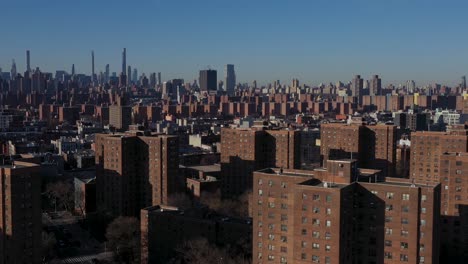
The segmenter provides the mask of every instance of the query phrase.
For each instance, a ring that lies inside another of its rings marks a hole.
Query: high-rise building
[[[364,82],[360,75],[356,75],[353,79],[351,84],[351,88],[352,96],[356,97],[358,101],[359,104],[362,104],[363,88]]]
[[[30,52],[28,49],[26,52],[26,58],[27,66],[26,70],[29,72],[31,71],[30,60]]]
[[[233,95],[234,94],[234,90],[236,83],[236,77],[234,67],[235,66],[231,64],[227,64],[225,68],[225,78],[224,89],[229,95]]]
[[[369,89],[370,93],[370,95],[382,95],[382,91],[381,80],[378,75],[374,75],[371,80]]]
[[[462,76],[461,81],[461,89],[466,90],[466,76]]]
[[[342,124],[321,124],[321,153],[324,166],[328,160],[343,159],[357,159],[360,167],[365,168],[382,170],[384,176],[393,176],[396,163],[396,126],[392,125],[374,125],[352,124],[348,125]]]
[[[14,162],[14,165],[0,165],[0,244],[1,248],[0,253],[0,263],[42,263],[42,232],[41,182],[38,165],[24,162]]]
[[[109,82],[110,78],[110,65],[108,64],[106,64],[105,71],[105,81],[106,83]]]
[[[325,169],[319,169],[312,171],[269,169],[254,172],[252,205],[253,225],[253,263],[362,263],[439,263],[439,223],[438,219],[440,198],[440,184],[419,184],[404,179],[384,178],[379,175],[379,171],[358,169],[355,160],[329,160]]]
[[[415,81],[413,80],[408,80],[406,84],[406,88],[408,93],[411,94],[415,92],[416,86]]]
[[[157,82],[158,86],[161,86],[162,85],[161,72],[158,72],[157,75]]]
[[[203,91],[216,91],[217,89],[217,71],[215,70],[202,70],[201,69],[199,78],[200,86],[200,90]]]
[[[74,76],[75,74],[75,66],[73,63],[72,66],[71,75]]]
[[[251,189],[252,185],[252,175],[253,171],[269,167],[274,167],[296,169],[300,168],[300,136],[299,131],[295,131],[281,130],[277,131],[273,130],[265,130],[237,129],[223,128],[221,131],[221,169],[223,177],[222,184],[222,192],[223,196],[228,197],[239,195]]]
[[[138,83],[138,70],[135,68],[133,69],[132,80],[134,84]]]
[[[132,70],[130,64],[127,68],[127,83],[128,85],[132,83],[132,78],[131,80],[132,74]]]
[[[94,85],[96,81],[95,68],[94,52],[95,51],[92,51],[92,65],[91,80]]]
[[[96,163],[97,205],[115,215],[139,216],[141,209],[149,206],[167,204],[169,196],[184,189],[184,180],[179,180],[178,167],[178,136],[152,135],[139,136],[132,134],[111,135],[107,134],[96,134]]]
[[[152,73],[150,74],[149,83],[151,88],[152,88],[156,87],[157,81],[156,73]]]
[[[117,130],[123,131],[127,130],[132,123],[132,110],[131,106],[117,105],[113,105],[109,106],[109,124]]]
[[[126,48],[124,48],[122,54],[122,69],[121,73],[125,75],[127,67],[126,62]]]
[[[17,70],[15,61],[13,58],[12,62],[11,73],[11,79],[14,80],[16,78],[17,74]]]

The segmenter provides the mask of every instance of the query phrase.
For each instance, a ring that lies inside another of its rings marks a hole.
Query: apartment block
[[[42,263],[42,233],[41,188],[41,180],[38,174],[40,166],[36,164],[24,162],[14,162],[14,165],[4,165],[0,166],[0,247],[0,263],[24,264],[31,263]]]
[[[266,169],[254,172],[254,183],[252,204],[253,214],[253,263],[430,263],[439,263],[439,241],[440,184],[419,184],[406,179],[384,178],[379,170],[359,169],[355,160],[328,160],[326,168],[311,171],[271,169]]]
[[[96,170],[97,204],[115,215],[137,216],[142,208],[158,204],[167,204],[169,195],[185,190],[184,179],[179,178],[178,167],[178,137],[163,135],[143,135],[123,134],[119,135],[109,134],[96,134]]]

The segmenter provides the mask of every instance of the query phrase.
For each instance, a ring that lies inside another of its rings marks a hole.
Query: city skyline
[[[206,69],[208,65],[221,72],[225,64],[235,64],[238,82],[250,82],[254,80],[262,84],[277,80],[287,83],[293,78],[298,78],[303,83],[324,83],[348,80],[357,74],[369,79],[374,74],[381,76],[383,84],[404,82],[408,80],[416,80],[417,84],[442,83],[453,85],[460,83],[460,77],[468,73],[468,62],[462,55],[468,53],[468,48],[463,45],[467,37],[463,35],[463,9],[468,4],[458,0],[449,3],[415,1],[411,3],[396,1],[389,3],[368,3],[364,1],[353,1],[338,4],[321,2],[313,3],[298,1],[293,5],[285,3],[220,3],[213,1],[186,4],[157,1],[144,1],[135,6],[123,1],[116,1],[111,4],[82,1],[74,6],[71,13],[67,4],[53,1],[39,4],[32,1],[19,3],[7,2],[2,6],[5,11],[0,22],[14,21],[18,30],[6,27],[3,31],[7,37],[0,50],[0,66],[5,70],[11,67],[11,59],[15,58],[21,73],[25,67],[25,50],[31,50],[31,68],[39,67],[46,71],[69,68],[74,63],[77,71],[91,75],[89,52],[95,50],[97,72],[104,70],[106,64],[110,64],[112,72],[119,72],[121,61],[119,54],[124,46],[128,49],[127,64],[139,69],[139,73],[162,72],[165,79],[178,78],[195,79],[199,70]],[[37,19],[41,28],[54,28],[54,33],[44,37],[44,31],[28,26]]]

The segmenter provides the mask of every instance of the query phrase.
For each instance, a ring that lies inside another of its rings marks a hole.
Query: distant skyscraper
[[[94,51],[92,51],[92,71],[91,80],[93,84],[94,84],[96,80],[95,79],[95,66],[94,55]]]
[[[156,73],[152,73],[150,74],[149,83],[151,88],[154,88],[156,85]]]
[[[72,68],[71,72],[72,76],[75,75],[75,66],[76,65],[72,64]]]
[[[11,75],[11,79],[14,80],[16,78],[17,72],[16,64],[14,59],[12,60]]]
[[[236,77],[234,69],[234,65],[230,64],[227,64],[225,70],[225,79],[224,88],[227,93],[231,95],[232,94],[234,94],[234,90],[236,81]]]
[[[464,90],[466,89],[466,76],[462,76],[461,88]]]
[[[110,68],[109,64],[107,64],[105,70],[105,82],[109,82],[110,76]]]
[[[127,69],[126,62],[126,48],[123,49],[122,58],[122,74],[125,74],[126,72],[126,67]]]
[[[136,68],[133,69],[132,81],[136,84],[138,81],[138,72]]]
[[[413,93],[415,92],[416,84],[415,86],[415,81],[413,80],[408,80],[406,84],[406,88],[408,93]]]
[[[215,70],[201,70],[200,73],[199,79],[200,85],[200,89],[203,91],[216,91],[217,89],[217,71]]]
[[[357,97],[359,105],[360,104],[362,103],[362,96],[363,84],[363,80],[360,75],[356,75],[355,78],[353,78],[351,86],[352,96]]]
[[[157,80],[158,85],[159,87],[162,83],[161,76],[161,72],[158,72],[157,77],[158,75]]]
[[[132,70],[130,64],[127,68],[127,84],[131,84],[132,82],[131,78],[132,74],[131,76]]]
[[[26,51],[27,63],[27,71],[29,72],[31,71],[30,62],[30,51],[28,50]]]
[[[381,85],[381,80],[378,75],[374,75],[370,83],[369,92],[370,95],[381,95],[382,86]]]

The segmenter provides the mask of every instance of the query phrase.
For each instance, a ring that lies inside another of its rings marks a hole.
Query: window
[[[268,245],[268,250],[273,251],[274,251],[275,247],[274,245]]]
[[[425,214],[426,212],[426,208],[424,207],[421,208],[421,213]]]
[[[281,209],[287,209],[288,207],[288,205],[286,204],[281,204]]]
[[[302,241],[301,244],[302,248],[306,248],[307,246],[307,242],[306,241]]]
[[[285,236],[281,236],[280,239],[281,242],[287,242],[287,237]]]
[[[260,220],[258,223],[258,227],[262,227],[262,222]]]
[[[386,211],[392,211],[393,209],[393,205],[389,204],[390,205],[386,205]]]
[[[302,205],[302,211],[307,211],[307,205]]]
[[[312,262],[317,263],[319,263],[319,258],[320,260],[319,256],[313,255],[312,258]]]
[[[285,225],[281,225],[281,231],[287,231],[287,226]]]
[[[402,206],[402,212],[406,212],[405,213],[409,212],[409,206]]]
[[[421,226],[425,226],[426,224],[426,220],[422,219],[420,220]]]
[[[320,208],[318,207],[314,207],[313,210],[314,213],[319,213],[320,212]]]
[[[262,237],[262,232],[260,230],[258,233],[258,237]]]
[[[318,219],[313,219],[312,222],[312,224],[316,226],[320,226],[320,220]]]
[[[303,224],[307,223],[307,217],[302,217],[302,222]]]
[[[401,221],[402,224],[408,224],[408,219],[406,218],[402,218]]]
[[[406,242],[401,242],[400,245],[401,249],[408,249],[408,243]]]
[[[302,199],[305,200],[307,199],[307,194],[303,193],[302,195]]]
[[[425,245],[424,244],[420,244],[420,249],[419,249],[422,253],[424,251],[425,247]]]
[[[281,214],[281,221],[284,221],[288,219],[288,216],[284,214]]]
[[[330,252],[331,250],[331,246],[330,245],[326,245],[325,248],[326,252]]]
[[[392,192],[387,192],[386,194],[386,198],[389,199],[393,199],[394,195],[394,193]]]
[[[259,242],[258,244],[258,248],[262,248],[262,242]]]
[[[280,259],[280,263],[287,263],[287,261],[285,257],[281,257]]]
[[[387,259],[392,259],[392,253],[390,252],[385,252],[384,254],[384,258]]]
[[[390,240],[385,240],[385,246],[390,247],[392,246],[392,241]]]
[[[268,214],[268,218],[270,219],[274,219],[274,213],[270,212]]]
[[[326,232],[325,235],[325,239],[327,240],[331,239],[331,233],[330,232]]]
[[[393,231],[391,228],[386,228],[386,235],[392,235]]]
[[[331,258],[327,256],[325,258],[325,264],[330,264],[331,262]]]
[[[281,186],[282,188],[286,188],[287,186],[288,185],[284,182],[281,182]]]
[[[400,261],[408,262],[408,256],[404,254],[400,254]]]
[[[427,196],[426,195],[422,195],[421,197],[421,201],[426,201],[427,200]]]
[[[407,237],[409,233],[407,230],[401,230],[401,236]]]
[[[268,226],[270,230],[273,230],[274,228],[274,224],[269,224]]]
[[[259,179],[258,182],[259,185],[262,185],[263,184],[263,180],[261,179]]]
[[[326,220],[326,225],[327,227],[331,227],[331,221],[330,220]]]
[[[424,256],[420,256],[420,263],[424,263],[425,261],[425,257]]]
[[[307,229],[302,229],[301,232],[302,235],[307,235]]]
[[[402,194],[402,200],[407,200],[405,201],[409,200],[410,195],[408,194]]]
[[[392,217],[390,216],[386,216],[385,218],[385,222],[387,222],[387,223],[392,221]]]
[[[312,236],[315,238],[319,238],[320,236],[320,232],[316,231],[313,231]]]
[[[275,236],[274,234],[269,234],[268,236],[269,240],[274,240]]]
[[[331,195],[327,195],[326,198],[326,202],[331,202],[332,200],[332,196]]]
[[[315,201],[319,201],[320,199],[320,195],[316,194],[313,195],[313,200]]]
[[[321,246],[317,243],[313,243],[312,246],[313,249],[319,249],[320,247]]]
[[[304,253],[301,254],[301,259],[304,260],[308,259],[307,258],[307,255]]]
[[[274,255],[269,255],[268,258],[268,260],[272,260],[271,261],[275,259]]]
[[[263,190],[261,189],[258,190],[258,195],[261,196],[263,195]]]
[[[270,187],[273,186],[273,181],[271,180],[269,180],[268,183]]]
[[[263,204],[262,200],[258,200],[258,205],[262,205]]]
[[[280,252],[285,253],[287,252],[287,247],[280,247]]]
[[[257,255],[258,259],[260,259],[262,258],[262,253],[258,253],[258,257]]]
[[[326,210],[326,214],[329,215],[331,215],[331,208],[327,208]]]
[[[269,208],[275,208],[275,203],[273,202],[269,202],[268,204]]]

